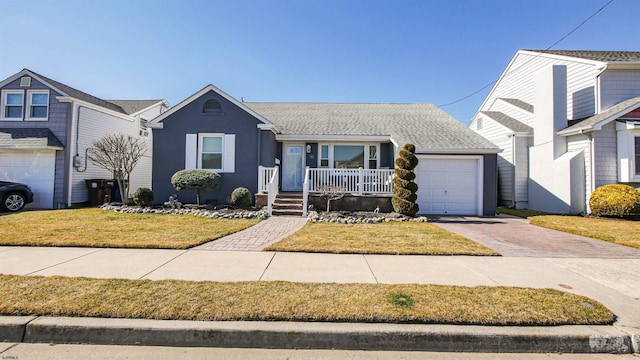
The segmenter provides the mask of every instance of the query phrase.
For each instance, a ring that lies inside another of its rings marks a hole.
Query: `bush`
[[[215,172],[201,169],[186,169],[176,172],[171,179],[171,183],[176,190],[196,190],[196,201],[199,206],[200,204],[200,190],[213,190],[217,189],[220,183],[220,175]]]
[[[133,198],[134,202],[138,205],[143,207],[147,207],[151,205],[154,199],[154,196],[152,190],[148,188],[138,188],[135,192]]]
[[[418,186],[414,181],[416,176],[413,170],[418,165],[418,159],[415,155],[415,146],[412,144],[407,144],[399,151],[399,156],[395,161],[396,168],[394,170],[395,175],[393,191],[392,204],[395,212],[411,216],[415,216],[419,210],[418,204],[416,204]]]
[[[592,214],[598,216],[621,216],[637,212],[640,204],[640,191],[630,186],[621,184],[609,184],[597,188],[591,195],[589,202]]]
[[[250,192],[247,188],[242,187],[238,187],[232,192],[231,197],[231,202],[235,207],[242,208],[247,208],[251,206],[252,202],[252,196]]]

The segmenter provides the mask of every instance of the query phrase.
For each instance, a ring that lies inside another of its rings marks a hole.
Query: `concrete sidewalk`
[[[640,336],[640,259],[608,259],[436,256],[352,255],[222,251],[12,247],[11,247],[0,247],[0,273],[21,275],[66,276],[82,276],[100,278],[207,280],[214,281],[263,281],[278,280],[302,282],[369,283],[402,283],[507,286],[551,288],[587,296],[601,302],[618,316],[615,326],[589,327],[512,328],[488,327],[432,327],[433,331],[417,325],[399,325],[396,331],[383,324],[333,324],[329,329],[327,324],[288,323],[280,330],[241,330],[254,327],[258,323],[216,323],[202,333],[222,332],[236,341],[262,342],[265,337],[282,337],[284,333],[306,333],[308,325],[312,327],[307,348],[341,347],[339,340],[321,342],[339,332],[338,338],[355,333],[365,337],[355,342],[368,349],[378,348],[373,343],[388,343],[383,339],[392,339],[410,348],[412,340],[416,349],[424,349],[425,344],[437,345],[425,337],[416,336],[413,330],[436,338],[445,334],[434,332],[448,330],[447,341],[457,343],[461,352],[470,344],[489,344],[475,347],[475,351],[502,351],[517,344],[521,352],[535,352],[548,337],[549,348],[565,352],[630,352],[633,341],[637,353]],[[83,331],[97,338],[113,325],[106,320],[92,319],[79,323],[62,324],[63,319],[43,318],[26,322],[21,328],[22,339],[29,341],[73,341]],[[175,330],[188,332],[194,329],[180,330],[185,326],[178,322],[159,322],[157,326],[141,320],[131,320],[141,325],[140,335],[130,335],[140,343],[157,344],[151,341],[156,326],[163,328],[177,326]],[[110,339],[83,338],[81,342],[110,343]],[[302,346],[306,342],[285,336],[293,347]],[[208,346],[225,343],[218,338],[208,338]],[[39,323],[38,332],[47,336],[29,337]],[[203,346],[186,339],[183,344],[187,346]],[[123,328],[138,328],[128,322]],[[508,337],[521,331],[523,336]],[[164,331],[157,330],[158,337]],[[577,340],[579,344],[569,345]],[[34,327],[29,330],[27,323]]]

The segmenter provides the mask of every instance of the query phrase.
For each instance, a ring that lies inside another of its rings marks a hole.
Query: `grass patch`
[[[500,255],[494,251],[462,236],[450,232],[429,223],[405,222],[391,222],[371,224],[340,224],[319,222],[315,223],[311,222],[299,231],[265,249],[267,251],[339,253],[374,254],[453,255]]]
[[[547,213],[539,211],[524,209],[515,209],[503,207],[499,207],[498,210],[499,213],[502,214],[510,215],[523,218],[528,218],[533,216],[546,215],[547,215]]]
[[[546,216],[537,216],[529,218],[531,224],[579,235],[602,240],[613,243],[640,249],[640,222],[633,221],[603,218],[587,218],[579,216],[571,216],[550,215]]]
[[[28,211],[1,216],[2,226],[0,226],[0,245],[35,246],[69,246],[92,247],[186,249],[244,229],[257,223],[257,219],[215,219],[186,215],[130,214],[123,214],[94,208],[84,209],[41,211]]]
[[[85,317],[198,320],[323,321],[505,325],[612,324],[615,316],[601,304],[588,298],[551,289],[540,289],[484,286],[472,287],[429,285],[333,284],[277,282],[199,282],[168,280],[163,281],[19,276],[0,275],[0,315],[80,316]]]

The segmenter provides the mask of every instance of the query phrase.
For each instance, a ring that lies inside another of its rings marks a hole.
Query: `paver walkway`
[[[263,221],[258,224],[241,231],[198,246],[193,248],[193,250],[228,251],[260,251],[266,247],[276,242],[301,229],[307,223],[307,218],[299,216],[273,216]]]
[[[471,217],[439,217],[429,218],[430,222],[445,229],[459,234],[484,245],[498,252],[504,256],[515,257],[575,258],[628,259],[640,259],[640,250],[599,240],[532,225],[525,219],[503,216],[489,218]]]

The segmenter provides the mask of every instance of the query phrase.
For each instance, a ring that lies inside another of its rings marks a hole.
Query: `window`
[[[344,145],[334,145],[334,168],[355,168],[364,167],[364,146]]]
[[[2,118],[10,120],[23,120],[24,93],[22,90],[12,91],[13,90],[2,91]]]
[[[219,101],[215,99],[208,99],[203,106],[203,113],[208,114],[212,114],[221,113],[222,109],[221,110],[221,105]]]
[[[635,137],[635,169],[636,175],[640,175],[640,137]]]
[[[199,147],[201,149],[199,158],[200,164],[199,168],[204,169],[218,171],[222,171],[223,165],[223,135],[201,135]]]
[[[48,117],[49,97],[49,93],[46,89],[45,91],[39,90],[27,90],[28,100],[28,107],[29,111],[26,119],[35,120],[46,120]]]
[[[327,145],[321,145],[320,162],[320,167],[323,168],[328,168],[329,166],[329,146]]]
[[[369,148],[369,169],[374,169],[378,168],[377,158],[378,148],[376,145],[370,145]]]

